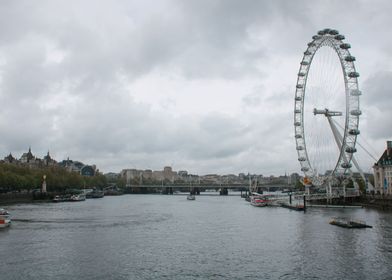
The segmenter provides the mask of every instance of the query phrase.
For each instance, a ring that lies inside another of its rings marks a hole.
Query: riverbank
[[[351,207],[349,206],[357,207],[370,208],[384,210],[392,210],[392,196],[370,195],[363,195],[359,197],[341,198],[333,198],[328,204],[326,200],[320,200],[312,201],[309,206],[316,205],[323,206],[326,208],[332,208],[335,206],[343,207],[341,206]]]
[[[370,195],[365,195],[358,198],[358,202],[355,202],[354,205],[360,205],[366,208],[372,208],[386,210],[392,210],[392,196]]]
[[[356,198],[342,199],[334,199],[331,203],[327,204],[326,201],[314,201],[312,204],[323,205],[328,205],[332,206],[335,205],[358,206],[366,208],[369,208],[385,210],[392,210],[392,196],[369,195],[365,195]],[[52,200],[54,196],[60,193],[51,193],[29,192],[13,192],[11,193],[4,193],[0,194],[0,205],[6,205],[24,203],[43,202],[47,202]],[[313,207],[310,203],[309,207]]]
[[[44,193],[36,192],[14,192],[10,193],[6,193],[0,194],[0,205],[6,205],[23,203],[42,202],[42,201],[46,202],[52,200],[53,196],[53,194]]]
[[[0,194],[0,205],[5,205],[21,203],[29,203],[33,201],[33,197],[32,193],[22,193],[16,192],[14,193],[10,193]]]

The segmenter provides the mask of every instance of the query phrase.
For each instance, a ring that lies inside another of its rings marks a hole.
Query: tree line
[[[69,172],[64,168],[55,166],[40,168],[30,168],[26,166],[0,163],[0,192],[20,191],[24,190],[29,191],[36,189],[41,189],[42,184],[45,176],[46,179],[47,191],[63,191],[71,188],[75,189],[88,188],[103,188],[107,186],[107,181],[104,175],[100,174],[93,176],[83,176],[76,172]]]

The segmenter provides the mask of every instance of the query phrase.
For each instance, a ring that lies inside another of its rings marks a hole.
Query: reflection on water
[[[14,218],[11,228],[0,231],[0,263],[1,279],[327,279],[389,279],[392,260],[392,214],[363,209],[310,209],[305,213],[279,208],[261,208],[253,207],[239,197],[200,196],[194,201],[187,201],[185,196],[141,195],[127,195],[75,203],[53,203],[17,205],[8,207]],[[373,225],[373,229],[346,229],[329,225],[328,221],[332,216],[350,217],[364,220]]]

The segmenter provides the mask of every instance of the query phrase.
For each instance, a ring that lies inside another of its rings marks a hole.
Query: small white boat
[[[0,209],[0,228],[4,228],[10,226],[11,224],[11,217],[8,211],[4,209]]]
[[[195,200],[195,196],[190,194],[190,195],[187,196],[187,200]]]
[[[63,202],[68,201],[70,200],[70,196],[66,196],[56,195],[53,199],[52,201],[57,203],[58,202]]]
[[[74,194],[76,195],[72,195],[70,198],[70,201],[84,201],[86,200],[86,196],[83,194]]]

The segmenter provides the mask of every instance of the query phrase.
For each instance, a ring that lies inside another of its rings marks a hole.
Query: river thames
[[[283,208],[253,207],[238,196],[197,196],[196,201],[187,201],[184,195],[125,195],[100,199],[93,199],[82,202],[21,204],[8,206],[14,220],[11,227],[0,231],[0,279],[215,279],[392,279],[392,213],[366,209],[322,209],[310,208],[304,213]],[[329,225],[328,221],[334,216],[362,219],[374,227],[369,229],[347,229]]]

